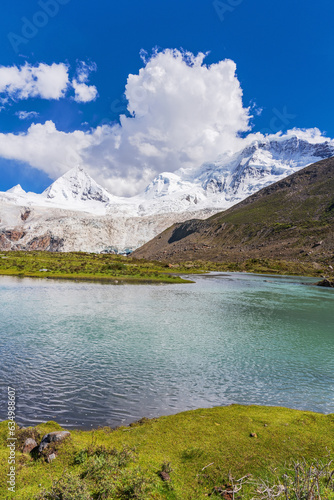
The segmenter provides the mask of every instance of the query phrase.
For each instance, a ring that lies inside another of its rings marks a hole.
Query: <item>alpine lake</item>
[[[232,403],[281,406],[324,413],[334,413],[334,291],[313,286],[314,278],[260,275],[241,273],[211,273],[207,275],[186,276],[196,282],[192,284],[119,285],[0,276],[0,299],[1,391],[0,420],[6,419],[7,386],[15,388],[17,396],[17,423],[26,426],[54,419],[65,428],[89,428],[124,425],[145,417],[151,418],[192,409],[228,405]]]

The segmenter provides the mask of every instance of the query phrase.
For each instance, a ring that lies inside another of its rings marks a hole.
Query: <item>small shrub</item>
[[[256,483],[256,490],[254,498],[259,499],[284,498],[294,500],[308,500],[329,499],[334,499],[334,470],[331,459],[324,463],[319,461],[309,464],[304,460],[303,461],[294,463],[291,469],[281,476],[277,476],[275,482],[263,481]]]
[[[71,474],[64,474],[63,477],[53,483],[50,491],[44,490],[40,495],[36,496],[36,500],[92,500],[91,496],[86,485],[82,482],[75,476]]]

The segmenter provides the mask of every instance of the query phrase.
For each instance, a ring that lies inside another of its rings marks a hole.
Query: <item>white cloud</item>
[[[87,63],[84,61],[78,61],[76,73],[77,73],[77,79],[79,83],[85,83],[88,81],[90,73],[94,71],[94,72],[97,71],[97,67],[96,63],[92,62]]]
[[[74,87],[75,95],[74,100],[77,102],[85,103],[90,102],[96,100],[98,93],[97,88],[94,86],[90,86],[84,83],[80,83],[75,79],[73,79],[72,83],[73,89]]]
[[[59,99],[65,96],[69,83],[68,70],[68,66],[62,63],[49,65],[41,63],[35,67],[27,63],[23,66],[19,67],[15,66],[9,67],[0,66],[0,93],[12,99],[19,100],[37,97],[44,99]]]
[[[70,67],[63,63],[49,65],[42,63],[34,66],[27,63],[20,67],[14,66],[10,67],[0,66],[0,98],[1,110],[9,100],[23,100],[31,98],[40,98],[50,100],[58,100],[65,97],[70,89],[73,88],[75,93],[74,99],[78,102],[84,103],[95,100],[98,94],[96,87],[87,85],[90,72],[95,71],[97,68],[95,63],[88,64],[82,61],[78,63],[77,74],[77,78],[70,83],[69,75]]]
[[[90,102],[96,100],[98,93],[97,88],[91,85],[87,85],[90,73],[97,70],[97,65],[94,63],[87,63],[83,61],[79,61],[78,64],[76,74],[77,72],[77,78],[72,79],[72,85],[74,89],[75,93],[74,101],[84,103]]]
[[[125,92],[131,117],[121,116],[119,125],[104,125],[84,132],[79,130],[69,133],[58,131],[52,121],[31,125],[25,134],[0,134],[0,157],[26,162],[46,173],[54,179],[79,163],[98,181],[116,195],[133,195],[145,188],[154,176],[163,171],[174,171],[180,168],[195,168],[205,161],[214,160],[218,155],[228,151],[235,152],[253,140],[264,138],[261,134],[250,134],[244,139],[240,138],[240,133],[249,131],[250,109],[244,107],[242,101],[242,90],[236,75],[236,66],[233,61],[227,60],[208,66],[204,64],[204,54],[194,55],[189,53],[183,54],[176,50],[166,50],[145,61],[145,65],[137,75],[129,75]],[[298,131],[294,130],[288,133],[322,142],[326,140],[317,129]],[[77,72],[76,86],[84,85],[88,77],[87,68]],[[85,96],[82,88],[80,96]]]
[[[14,114],[21,120],[32,119],[40,115],[38,114],[40,113],[33,111],[28,112],[26,111],[19,111]]]
[[[300,140],[304,140],[309,142],[313,144],[318,144],[322,143],[329,142],[334,145],[334,140],[326,137],[322,131],[315,127],[316,128],[304,129],[294,128],[289,130],[285,132],[278,132],[275,134],[266,135],[266,137],[279,140],[280,139],[285,140],[297,136]],[[262,133],[258,132],[259,133],[254,133],[248,134],[244,140],[244,144],[247,145],[256,140],[262,140],[264,136]]]

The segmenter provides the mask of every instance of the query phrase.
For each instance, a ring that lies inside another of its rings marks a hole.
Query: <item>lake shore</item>
[[[153,284],[192,283],[192,281],[183,277],[188,274],[202,274],[208,272],[242,272],[258,274],[268,274],[328,278],[332,279],[334,270],[317,263],[288,262],[283,260],[263,259],[252,259],[236,262],[214,262],[192,261],[176,264],[161,262],[134,259],[130,256],[126,256],[103,254],[89,254],[77,252],[65,253],[11,251],[0,253],[0,276],[10,276],[96,282],[114,284]]]

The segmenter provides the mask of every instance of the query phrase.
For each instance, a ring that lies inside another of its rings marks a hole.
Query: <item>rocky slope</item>
[[[334,157],[314,164],[282,180],[263,189],[226,211],[215,215],[204,221],[194,219],[173,226],[133,253],[134,257],[176,262],[199,259],[220,262],[239,262],[251,258],[269,258],[318,262],[334,266]]]
[[[135,217],[100,215],[62,209],[41,207],[24,207],[9,205],[0,201],[0,250],[36,250],[68,252],[72,251],[118,253],[129,253],[154,237],[177,220],[182,221],[189,219],[189,213],[169,214],[161,214],[154,216]],[[200,211],[197,216],[205,218],[213,212],[207,211]]]

